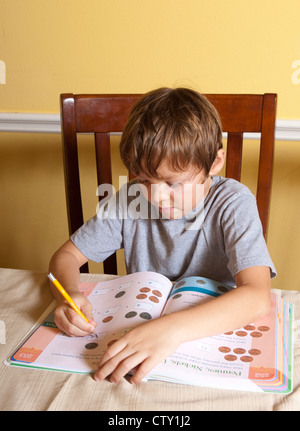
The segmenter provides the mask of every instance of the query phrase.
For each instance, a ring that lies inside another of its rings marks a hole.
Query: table
[[[252,393],[174,384],[156,381],[143,382],[138,385],[132,385],[125,379],[116,385],[106,381],[96,383],[91,376],[62,373],[42,370],[26,369],[5,366],[3,362],[22,338],[31,328],[53,299],[48,282],[47,274],[23,270],[7,269],[0,269],[0,321],[2,330],[0,341],[0,411],[90,411],[94,410],[119,412],[132,411],[169,411],[173,412],[188,411],[276,411],[281,410],[285,411],[300,410],[300,291],[275,291],[295,305],[294,350],[294,389],[291,394],[285,395]],[[101,281],[115,276],[95,274],[81,274],[81,281]]]

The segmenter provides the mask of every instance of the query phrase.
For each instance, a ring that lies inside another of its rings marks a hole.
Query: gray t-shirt
[[[210,190],[203,203],[185,217],[176,220],[164,219],[139,191],[139,184],[133,181],[123,186],[117,194],[100,206],[97,214],[72,235],[71,239],[76,246],[90,261],[101,262],[118,249],[124,248],[127,272],[152,271],[162,273],[172,281],[187,276],[202,276],[235,286],[234,275],[248,267],[261,265],[270,267],[271,278],[277,274],[269,255],[263,235],[255,198],[247,187],[234,180],[216,176],[213,180]]]

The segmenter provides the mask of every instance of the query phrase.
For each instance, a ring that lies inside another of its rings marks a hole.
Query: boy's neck
[[[212,185],[213,180],[212,176],[208,176],[204,183],[204,199],[206,198],[209,192]]]

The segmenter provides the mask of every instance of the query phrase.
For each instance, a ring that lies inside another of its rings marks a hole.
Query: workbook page
[[[32,366],[78,372],[89,372],[96,369],[102,356],[109,346],[132,328],[145,322],[159,317],[162,311],[165,302],[171,290],[172,284],[167,278],[155,273],[136,273],[112,280],[96,283],[81,283],[80,288],[92,304],[94,319],[97,323],[95,330],[97,337],[91,335],[84,337],[70,337],[58,330],[54,322],[53,312],[13,356],[13,361],[19,361]]]
[[[278,333],[277,316],[281,311],[280,305],[275,294],[271,294],[271,311],[263,318],[256,322],[248,324],[241,328],[226,333],[181,344],[176,352],[155,368],[150,374],[175,380],[198,381],[205,382],[205,377],[229,377],[233,379],[274,379],[276,372],[276,353]],[[164,311],[166,314],[194,307],[204,302],[209,301],[231,289],[201,277],[190,277],[175,284]]]

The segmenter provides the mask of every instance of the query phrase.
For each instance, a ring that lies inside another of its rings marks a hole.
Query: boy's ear
[[[225,161],[225,153],[224,149],[219,149],[217,153],[217,155],[210,170],[209,175],[210,176],[216,175],[219,173],[223,166]]]

